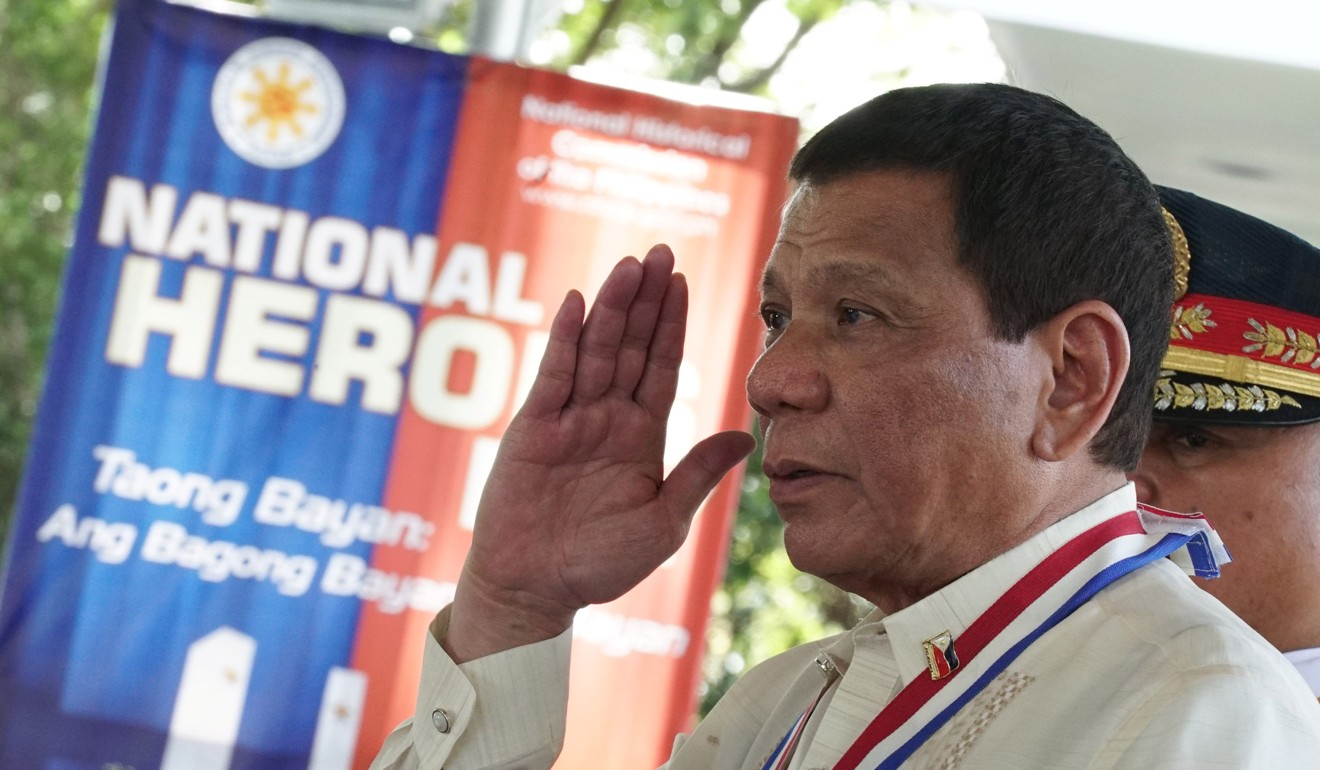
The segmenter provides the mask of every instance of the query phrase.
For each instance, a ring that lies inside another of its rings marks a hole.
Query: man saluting
[[[796,566],[871,600],[878,608],[849,633],[786,652],[747,673],[691,735],[677,739],[669,768],[1084,767],[1298,767],[1320,759],[1320,710],[1278,652],[1189,580],[1184,570],[1213,574],[1224,551],[1202,519],[1140,509],[1123,473],[1136,466],[1150,425],[1149,397],[1167,343],[1173,261],[1168,230],[1154,189],[1105,132],[1051,99],[1004,85],[911,88],[880,96],[836,120],[801,148],[789,172],[796,185],[761,283],[766,348],[747,378],[748,398],[760,416],[771,495],[785,523],[785,544]],[[432,624],[415,716],[390,736],[374,766],[381,768],[549,767],[562,742],[571,623],[577,609],[621,596],[675,552],[703,495],[753,447],[751,437],[732,431],[707,438],[663,477],[664,430],[681,356],[687,287],[659,246],[641,262],[625,258],[607,279],[588,315],[581,296],[570,292],[556,318],[538,379],[504,439],[479,509],[473,543],[453,602]]]

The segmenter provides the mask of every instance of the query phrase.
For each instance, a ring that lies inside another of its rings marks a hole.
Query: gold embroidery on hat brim
[[[1174,308],[1172,321],[1170,329],[1170,340],[1191,340],[1195,334],[1207,333],[1208,329],[1217,327],[1217,323],[1209,318],[1213,312],[1205,307],[1205,303],[1198,303],[1192,307],[1178,306]]]
[[[1309,364],[1312,369],[1320,368],[1320,360],[1317,356],[1320,351],[1315,336],[1289,326],[1281,328],[1267,322],[1263,325],[1254,318],[1249,318],[1248,322],[1256,331],[1243,332],[1243,338],[1253,343],[1243,347],[1242,351],[1248,353],[1261,351],[1262,357],[1279,357],[1282,362],[1293,362],[1304,365]]]
[[[1161,207],[1165,221],[1170,233],[1174,252],[1174,280],[1175,288],[1174,301],[1181,299],[1188,291],[1191,255],[1188,242],[1184,232],[1177,220],[1167,208]]]
[[[1320,372],[1302,370],[1279,364],[1255,360],[1242,356],[1223,354],[1171,345],[1166,354],[1162,366],[1167,369],[1252,385],[1280,389],[1307,396],[1320,397]]]
[[[1163,370],[1154,386],[1155,407],[1156,411],[1166,411],[1172,408],[1189,408],[1199,411],[1247,411],[1262,412],[1279,410],[1282,406],[1302,408],[1300,403],[1291,396],[1255,385],[1245,387],[1224,382],[1218,384],[1199,382],[1186,384],[1170,380],[1175,371]]]

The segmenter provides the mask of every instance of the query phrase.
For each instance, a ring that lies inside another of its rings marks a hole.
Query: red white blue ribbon
[[[955,639],[961,666],[939,680],[922,675],[911,682],[883,709],[836,764],[834,770],[895,770],[1027,649],[1033,642],[1112,582],[1158,559],[1171,556],[1188,572],[1207,577],[1218,576],[1218,566],[1230,559],[1220,539],[1201,514],[1177,514],[1139,505],[1139,509],[1114,517],[1080,534],[1041,561],[994,602]],[[796,723],[771,759],[785,760],[788,736],[800,734],[815,704]]]
[[[781,740],[763,766],[763,770],[782,770],[788,766],[807,723],[810,717],[827,691],[830,681],[818,693],[811,703]]]

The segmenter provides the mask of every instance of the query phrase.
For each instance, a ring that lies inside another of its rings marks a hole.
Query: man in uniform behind
[[[1222,537],[1233,558],[1217,581],[1197,581],[1285,654],[1320,697],[1320,307],[1320,250],[1283,230],[1241,212],[1184,191],[1157,188],[1173,224],[1179,286],[1170,332],[1170,347],[1155,386],[1155,426],[1134,479],[1140,501],[1171,510],[1203,512]]]

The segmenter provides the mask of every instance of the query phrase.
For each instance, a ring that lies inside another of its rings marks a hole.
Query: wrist
[[[520,592],[495,592],[482,589],[478,580],[465,573],[459,583],[445,623],[439,615],[430,627],[434,636],[455,663],[462,663],[514,648],[547,640],[560,635],[572,625],[576,608],[569,608]]]

